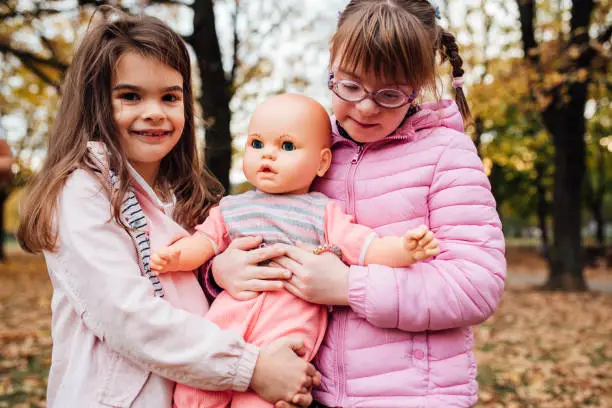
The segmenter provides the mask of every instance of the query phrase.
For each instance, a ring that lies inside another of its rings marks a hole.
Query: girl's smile
[[[147,139],[150,139],[151,142],[161,142],[163,138],[171,136],[173,132],[172,130],[165,130],[147,129],[145,130],[131,130],[129,131],[132,135]]]
[[[365,129],[369,129],[374,127],[378,125],[375,123],[368,123],[362,122],[358,120],[351,117],[349,118],[354,122],[360,127],[364,128]]]

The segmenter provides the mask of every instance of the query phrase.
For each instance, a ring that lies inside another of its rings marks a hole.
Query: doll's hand
[[[431,257],[439,255],[440,251],[438,241],[434,237],[433,232],[427,227],[422,225],[414,229],[407,231],[403,238],[405,248],[409,253],[414,262],[422,261]]]
[[[178,269],[180,254],[180,250],[169,247],[164,247],[153,254],[151,258],[150,265],[151,270],[157,274],[164,273]]]

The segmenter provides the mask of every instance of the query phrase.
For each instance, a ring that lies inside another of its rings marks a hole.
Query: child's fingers
[[[431,257],[436,256],[440,254],[440,249],[437,247],[433,249],[427,249],[425,252],[428,257]]]
[[[424,247],[425,247],[434,239],[434,235],[432,231],[428,230],[419,240],[419,246]]]
[[[407,238],[414,239],[418,241],[427,233],[428,229],[425,225],[422,225],[418,227],[410,230],[406,232],[405,237]]]
[[[244,251],[255,249],[261,244],[262,240],[262,236],[243,236],[245,237],[240,237],[233,239],[231,244],[229,245],[228,249],[236,249]]]
[[[181,251],[180,249],[172,248],[168,251],[169,253],[169,261],[170,259],[173,263],[174,262],[178,261],[179,257],[180,257]]]
[[[158,270],[163,267],[166,263],[166,262],[158,253],[154,253],[151,258],[150,266],[151,270]]]
[[[431,240],[425,247],[426,250],[431,249],[439,248],[439,241],[435,238]]]
[[[171,252],[169,248],[165,247],[158,250],[158,251],[153,255],[158,257],[158,259],[165,261],[166,261],[170,258],[171,254]]]
[[[299,407],[307,407],[311,404],[313,399],[309,390],[300,390],[303,391],[299,393],[294,396],[292,400],[292,403]]]
[[[410,238],[404,237],[403,242],[404,240],[404,247],[408,250],[413,250],[417,248],[418,241],[414,239]]]

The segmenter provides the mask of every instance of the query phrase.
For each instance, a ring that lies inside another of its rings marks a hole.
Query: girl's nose
[[[146,105],[143,115],[145,120],[156,122],[162,120],[165,116],[163,108],[159,103],[155,102],[151,102]]]
[[[357,110],[361,112],[364,116],[368,116],[377,113],[380,108],[378,106],[371,98],[372,97],[367,97],[362,100],[356,103],[356,106]]]

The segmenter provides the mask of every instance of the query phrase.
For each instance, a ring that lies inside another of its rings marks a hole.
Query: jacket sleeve
[[[153,295],[151,281],[141,276],[134,244],[128,234],[112,218],[108,198],[95,178],[79,169],[70,177],[59,198],[56,215],[59,246],[55,252],[45,254],[51,278],[55,287],[59,287],[66,293],[71,305],[87,327],[103,342],[118,353],[147,369],[169,379],[199,388],[214,390],[221,389],[246,390],[250,382],[258,355],[258,348],[246,343],[240,336],[229,331],[223,331],[203,317],[175,308],[166,301]]]
[[[471,140],[464,135],[456,134],[444,149],[435,170],[428,197],[429,213],[429,226],[440,243],[441,254],[434,259],[417,263],[408,268],[392,268],[379,265],[363,266],[351,266],[349,281],[349,304],[354,311],[375,326],[383,328],[397,328],[404,331],[417,332],[428,330],[440,330],[479,324],[493,314],[499,303],[503,292],[506,267],[504,252],[504,239],[495,202],[490,190],[490,184],[483,170],[482,163]]]

